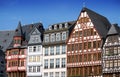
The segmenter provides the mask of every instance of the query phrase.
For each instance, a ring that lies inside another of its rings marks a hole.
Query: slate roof
[[[1,48],[0,49],[0,57],[6,56],[5,55],[5,54]]]
[[[3,52],[5,52],[7,48],[12,41],[14,34],[15,31],[13,30],[9,31],[0,31],[0,46],[4,47],[2,48]]]
[[[114,35],[120,35],[120,28],[117,24],[113,24],[109,30],[107,34],[107,36]]]
[[[89,9],[85,7],[84,7],[81,12],[84,11],[86,11],[91,20],[94,25],[94,26],[101,38],[105,38],[107,34],[109,29],[111,26],[111,25],[107,18]]]
[[[13,36],[23,36],[22,28],[21,23],[20,21],[19,21],[17,29],[15,31],[15,35]]]
[[[23,29],[21,30],[23,34],[24,41],[22,41],[22,45],[21,48],[25,46],[27,46],[27,44],[29,40],[30,36],[30,32],[33,31],[31,30],[35,28],[33,27],[39,28],[39,30],[44,29],[42,23],[33,23],[35,24],[31,24],[20,26],[22,27],[17,27],[17,29]],[[13,48],[13,38],[12,41],[8,48],[9,49]],[[19,25],[18,24],[18,26],[19,26]]]

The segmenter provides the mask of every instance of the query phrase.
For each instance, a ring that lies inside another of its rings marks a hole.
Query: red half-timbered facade
[[[107,33],[110,26],[110,24],[108,20],[104,17],[86,8],[83,8],[80,14],[80,15],[77,20],[75,25],[74,28],[73,28],[69,38],[68,37],[67,46],[67,77],[92,77],[90,76],[101,77],[102,75],[102,66],[101,49],[101,45],[102,39],[104,39],[105,38]]]
[[[26,42],[24,42],[24,37],[22,31],[21,23],[19,22],[17,29],[16,28],[12,43],[10,45],[7,50],[6,57],[7,62],[6,67],[8,69],[6,69],[8,77],[26,77],[26,69],[25,71],[26,67],[26,46],[22,45]]]

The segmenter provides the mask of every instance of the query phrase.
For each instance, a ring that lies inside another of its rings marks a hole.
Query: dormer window
[[[15,32],[18,32],[18,30],[17,28]]]
[[[57,25],[54,25],[54,30],[58,29],[57,28]]]
[[[59,28],[62,29],[62,24],[59,24]]]
[[[49,30],[52,30],[52,26],[49,26]]]
[[[68,23],[65,23],[65,28],[69,27],[68,26]]]

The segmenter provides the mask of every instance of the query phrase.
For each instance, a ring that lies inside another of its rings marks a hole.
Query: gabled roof
[[[94,25],[94,26],[98,33],[101,37],[101,38],[105,38],[109,29],[111,25],[109,21],[108,22],[107,18],[89,9],[85,7],[86,8],[83,8],[81,12],[82,12],[86,11],[91,20]]]
[[[13,36],[23,36],[22,28],[21,23],[20,21],[19,21],[17,29],[15,31],[15,35]]]
[[[33,23],[35,24],[31,24],[20,26],[20,23],[17,28],[18,30],[20,28],[22,32],[23,37],[24,39],[22,43],[22,46],[26,46],[28,42],[30,37],[30,33],[34,28],[35,27],[40,29],[44,29],[42,23]],[[13,38],[12,41],[8,48],[8,49],[13,48]]]
[[[109,30],[107,36],[114,35],[120,35],[120,28],[117,24],[113,24]]]
[[[2,48],[3,52],[5,52],[7,48],[10,44],[12,41],[14,34],[15,31],[11,30],[12,31],[0,31],[0,46],[4,47]]]

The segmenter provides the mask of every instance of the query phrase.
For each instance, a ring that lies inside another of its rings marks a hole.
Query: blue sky
[[[49,25],[62,22],[71,21],[76,20],[78,17],[81,10],[83,6],[83,2],[85,2],[85,6],[90,9],[108,18],[108,20],[112,23],[118,23],[120,26],[120,0],[0,0],[0,30],[12,30],[16,28],[17,26],[19,21],[21,21],[22,25],[29,24],[33,23],[42,22],[44,26],[44,28],[48,28]]]

